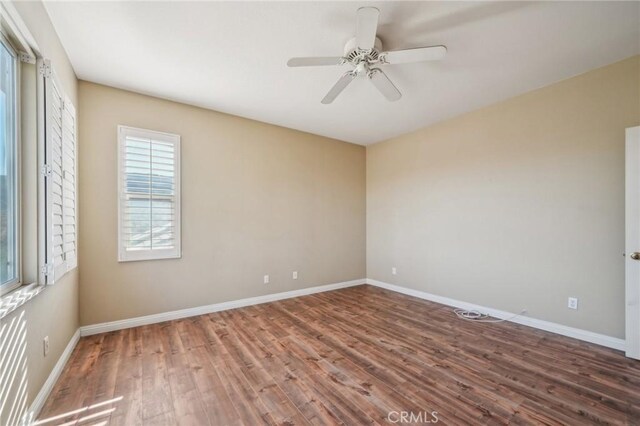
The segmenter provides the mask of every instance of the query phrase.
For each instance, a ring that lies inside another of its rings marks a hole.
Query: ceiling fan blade
[[[369,50],[374,47],[379,15],[379,10],[374,7],[362,7],[357,10],[356,41],[357,47],[363,50]]]
[[[297,58],[292,58],[287,62],[287,66],[292,67],[317,66],[323,66],[340,65],[344,62],[342,57],[295,57]]]
[[[329,104],[333,102],[336,98],[353,80],[357,74],[353,73],[354,72],[349,71],[342,76],[330,90],[325,97],[320,101],[324,104]]]
[[[438,60],[443,58],[447,51],[446,46],[431,46],[429,47],[422,47],[402,50],[385,52],[381,54],[385,61],[391,64],[406,63],[423,61]]]
[[[396,101],[400,99],[402,95],[400,92],[382,70],[378,68],[374,68],[369,72],[368,76],[375,87],[384,95],[387,100],[392,101]]]

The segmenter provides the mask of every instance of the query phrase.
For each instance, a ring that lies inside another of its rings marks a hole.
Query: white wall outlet
[[[297,271],[293,271],[292,274],[292,278],[295,280],[299,279],[298,278],[298,273]]]
[[[269,284],[269,275],[264,275],[264,284]]]
[[[569,297],[568,300],[568,308],[576,310],[578,309],[578,298],[573,297]]]
[[[47,336],[45,336],[43,340],[43,346],[44,356],[47,356],[49,352],[49,337]]]
[[[391,270],[392,275],[397,275],[397,271],[396,267],[392,267]]]

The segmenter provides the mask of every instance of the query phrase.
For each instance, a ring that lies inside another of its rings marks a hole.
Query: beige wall
[[[515,312],[527,309],[529,316],[620,338],[624,338],[624,158],[625,128],[640,124],[640,57],[635,57],[367,148],[367,273],[370,278],[489,307]],[[580,298],[579,311],[566,309],[568,295]],[[397,275],[390,274],[393,266],[397,267]]]
[[[76,269],[54,285],[47,288],[16,311],[1,320],[10,330],[16,330],[15,324],[24,324],[24,328],[19,336],[24,338],[24,352],[17,352],[26,369],[26,394],[18,393],[18,387],[12,387],[10,392],[6,397],[10,405],[5,406],[0,419],[0,424],[6,424],[10,409],[14,406],[19,410],[26,410],[39,391],[73,335],[79,327],[78,300],[78,274]],[[23,179],[23,200],[25,249],[23,255],[24,277],[30,280],[35,278],[37,261],[35,214],[37,171],[35,149],[37,143],[35,105],[34,99],[36,79],[35,66],[23,65],[22,79],[21,84],[23,121],[22,132],[22,141],[26,164],[22,171]],[[53,28],[41,2],[15,2],[13,4],[35,39],[43,56],[50,59],[62,84],[72,101],[77,105],[77,81],[73,70]],[[46,335],[50,338],[50,350],[47,356],[43,356],[43,339]],[[21,384],[21,376],[17,376],[15,385]],[[3,335],[2,340],[11,336]],[[13,323],[14,328],[8,327]]]
[[[79,82],[79,118],[81,148],[79,161],[80,185],[80,260],[82,267],[80,298],[81,324],[86,325],[204,305],[365,277],[365,148],[359,146],[224,114],[85,82]],[[117,128],[119,124],[179,134],[182,138],[182,259],[117,263]],[[263,284],[264,274],[270,274],[271,284]],[[290,277],[294,269],[300,273],[296,282]]]

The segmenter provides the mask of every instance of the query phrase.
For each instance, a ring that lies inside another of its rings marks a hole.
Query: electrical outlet
[[[569,297],[568,300],[568,308],[576,310],[578,309],[578,298],[573,297]]]
[[[264,275],[264,284],[269,284],[270,280],[269,282],[269,275]]]
[[[396,267],[392,267],[391,270],[392,275],[397,275],[397,271]]]
[[[292,276],[293,279],[296,280],[298,279],[298,273],[297,271],[293,271]]]
[[[43,344],[44,356],[47,356],[49,352],[49,337],[47,336],[45,336],[43,340]]]

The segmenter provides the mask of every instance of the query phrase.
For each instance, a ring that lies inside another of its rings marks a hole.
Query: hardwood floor
[[[369,286],[359,286],[346,289],[82,338],[44,407],[39,419],[47,424],[155,425],[360,424],[401,424],[402,411],[415,423],[435,422],[454,425],[493,424],[617,424],[640,425],[640,362],[628,359],[617,351],[511,323],[479,324],[458,320],[449,307]]]

